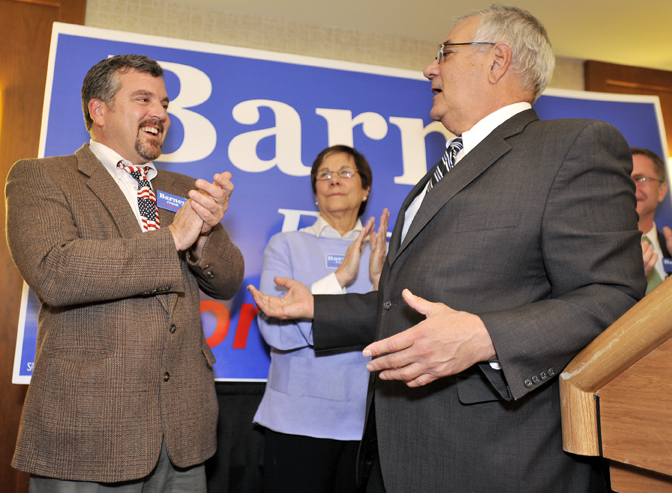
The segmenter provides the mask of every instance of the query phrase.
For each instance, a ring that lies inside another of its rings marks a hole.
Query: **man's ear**
[[[97,98],[93,98],[88,102],[88,107],[89,113],[94,124],[100,127],[104,125],[106,105],[103,102],[103,101]]]
[[[489,72],[489,81],[494,84],[498,82],[507,72],[509,70],[512,59],[512,52],[510,47],[506,43],[500,42],[493,47],[491,64]]]

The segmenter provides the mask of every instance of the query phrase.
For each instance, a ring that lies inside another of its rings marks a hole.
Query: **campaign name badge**
[[[665,272],[669,273],[667,274],[672,274],[672,259],[670,258],[663,258],[663,265]]]
[[[168,210],[174,212],[176,212],[186,203],[187,199],[174,195],[165,192],[157,189],[157,206],[162,209]]]
[[[326,256],[327,266],[328,268],[332,268],[337,269],[342,263],[344,259],[344,255],[327,254]]]

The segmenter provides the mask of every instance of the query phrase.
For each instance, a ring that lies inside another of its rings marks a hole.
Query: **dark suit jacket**
[[[172,462],[181,468],[198,464],[214,454],[216,447],[217,403],[212,368],[214,357],[204,338],[200,319],[199,287],[212,297],[232,298],[243,280],[243,258],[220,224],[211,231],[202,258],[195,262],[176,250],[169,228],[175,213],[160,210],[162,230],[143,233],[122,191],[86,144],[75,155],[18,161],[12,168],[7,179],[7,237],[14,263],[41,301],[36,361],[23,412],[13,467],[34,474],[62,479],[113,482],[145,477],[152,470],[159,456],[163,437]],[[153,188],[184,197],[195,184],[192,178],[162,170],[153,181]]]
[[[431,177],[432,169],[409,194],[401,209],[393,233],[378,292],[366,295],[318,296],[315,300],[314,340],[316,348],[355,347],[402,332],[425,318],[409,308],[400,296],[404,287],[428,300],[479,315],[489,331],[504,371],[495,371],[486,363],[420,388],[409,388],[404,383],[374,380],[369,397],[375,393],[375,426],[383,478],[388,492],[586,492],[590,468],[562,452],[558,375],[575,354],[644,295],[645,287],[628,145],[618,131],[604,122],[581,120],[539,121],[533,109],[516,115],[498,127],[464,158],[425,198],[404,240],[400,245],[405,210]],[[370,458],[368,433],[360,451],[360,466]]]

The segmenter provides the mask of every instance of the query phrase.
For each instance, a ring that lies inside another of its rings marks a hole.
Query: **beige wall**
[[[378,65],[421,71],[435,53],[438,40],[430,42],[423,40],[376,34],[330,26],[287,21],[253,14],[239,14],[220,9],[192,6],[184,2],[165,0],[88,0],[85,25],[89,26],[221,44]],[[583,60],[559,58],[550,87],[580,90],[584,90]]]

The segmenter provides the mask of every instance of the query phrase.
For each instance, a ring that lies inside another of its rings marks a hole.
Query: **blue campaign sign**
[[[325,147],[336,144],[352,145],[368,157],[374,176],[366,217],[379,217],[384,207],[390,208],[392,225],[406,194],[442,154],[446,139],[452,137],[441,124],[428,118],[433,99],[429,83],[417,72],[134,34],[54,23],[39,156],[70,154],[90,139],[83,122],[80,95],[81,83],[89,68],[107,56],[129,53],[144,54],[159,61],[166,72],[165,80],[170,102],[171,125],[162,156],[156,162],[158,167],[210,180],[216,172],[230,171],[236,188],[223,224],[246,258],[245,284],[258,285],[264,248],[273,234],[311,225],[317,212],[308,174],[314,157]],[[201,296],[201,313],[206,338],[216,356],[215,375],[218,380],[266,380],[269,360],[268,351],[258,331],[254,302],[244,286],[232,300],[224,302]],[[622,130],[632,145],[646,146],[667,156],[657,98],[633,98],[631,103],[586,98],[585,93],[549,90],[536,105],[542,118],[585,117],[606,119]],[[28,288],[24,289],[13,382],[28,383],[34,362],[39,301]],[[183,198],[167,195],[160,198],[161,207],[178,209]]]

